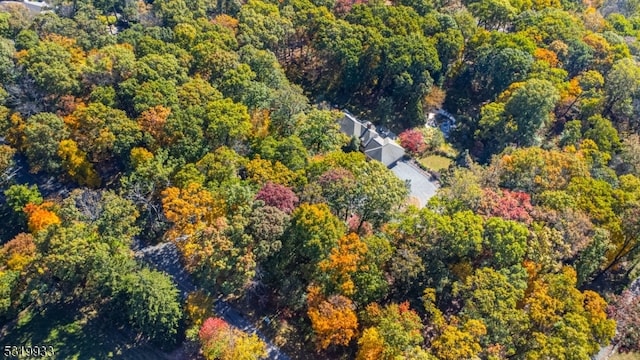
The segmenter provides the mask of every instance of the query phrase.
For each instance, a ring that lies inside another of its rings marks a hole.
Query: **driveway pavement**
[[[410,195],[418,199],[420,203],[420,207],[424,207],[430,198],[434,196],[438,188],[438,184],[434,181],[431,178],[427,173],[416,167],[416,166],[404,161],[398,161],[390,170],[399,178],[406,181],[410,180]]]

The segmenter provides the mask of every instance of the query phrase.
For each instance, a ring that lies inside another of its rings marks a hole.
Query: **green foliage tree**
[[[632,103],[639,89],[640,83],[640,70],[633,60],[626,58],[618,61],[614,64],[611,70],[606,76],[605,89],[605,95],[606,93],[604,116],[610,115],[617,121],[627,121],[630,117],[633,111],[633,107]],[[632,126],[637,127],[637,124],[631,123]]]
[[[282,16],[278,7],[272,4],[257,0],[252,0],[242,7],[238,15],[239,25],[239,39],[242,43],[251,45],[258,49],[269,49],[278,55],[287,38],[292,31],[292,23],[290,19]]]
[[[525,146],[532,145],[535,141],[535,137],[537,133],[544,125],[548,124],[551,111],[555,105],[559,98],[557,91],[549,81],[533,79],[527,81],[523,86],[518,88],[509,99],[505,105],[505,112],[513,118],[517,128],[514,141],[515,140],[517,144]]]
[[[361,358],[368,358],[364,352],[372,351],[368,349],[372,344],[368,343],[373,340],[382,349],[378,354],[379,358],[386,359],[393,359],[403,356],[412,356],[413,353],[419,353],[423,352],[420,346],[424,339],[421,334],[423,326],[417,313],[409,308],[409,304],[406,302],[399,304],[390,304],[381,309],[377,304],[373,304],[367,307],[367,316],[370,320],[372,326],[366,329],[363,335],[359,342],[360,347],[358,357]]]
[[[0,74],[7,83],[17,75],[15,69],[14,59],[13,59],[15,51],[16,50],[13,44],[9,41],[5,39],[0,38]]]
[[[479,0],[481,1],[474,2],[469,5],[469,9],[473,15],[479,19],[479,25],[489,29],[498,29],[507,27],[517,14],[517,9],[513,7],[511,3],[507,0]]]
[[[25,185],[13,185],[7,189],[4,193],[6,200],[7,205],[16,213],[21,213],[26,205],[30,203],[35,204],[41,204],[43,201],[42,195],[40,193],[36,185],[29,186]]]
[[[481,93],[484,94],[484,98],[492,98],[508,88],[512,83],[524,80],[530,70],[533,63],[533,57],[528,53],[520,49],[507,47],[492,51],[484,50],[476,61],[474,81],[477,83]]]
[[[73,94],[80,90],[80,84],[79,79],[82,69],[82,64],[84,60],[84,53],[75,44],[74,40],[58,36],[53,36],[40,42],[34,47],[29,49],[25,57],[19,61],[26,66],[28,75],[32,76],[38,86],[44,91],[58,96],[68,94]]]
[[[341,145],[347,142],[345,136],[339,130],[337,120],[344,115],[337,112],[324,111],[320,110],[313,110],[298,121],[300,125],[297,130],[297,134],[300,138],[306,148],[311,150],[315,153],[323,153],[336,150]]]
[[[291,214],[291,221],[290,225],[282,237],[282,249],[270,259],[268,268],[274,280],[281,284],[280,289],[288,298],[288,302],[295,306],[303,306],[302,299],[303,293],[310,282],[316,275],[318,263],[328,257],[331,251],[337,244],[339,239],[346,231],[345,225],[331,213],[328,207],[323,204],[314,205],[302,204]]]
[[[154,341],[166,345],[175,342],[182,315],[177,288],[167,275],[157,271],[146,269],[124,276],[122,287],[126,298],[125,302],[127,315],[132,325],[145,336]]]
[[[610,121],[599,115],[596,115],[588,118],[589,128],[584,134],[585,138],[593,140],[601,151],[608,152],[615,152],[620,148],[621,144],[617,131],[613,126]]]
[[[40,205],[44,200],[37,186],[35,185],[28,186],[23,184],[17,184],[11,186],[3,192],[6,201],[0,206],[0,216],[4,219],[5,225],[0,230],[0,239],[6,241],[12,238],[19,233],[27,230],[27,217],[24,209],[27,204],[33,204]]]
[[[209,142],[210,149],[214,149],[221,145],[230,146],[236,141],[242,140],[248,136],[250,129],[250,118],[245,105],[234,103],[231,99],[215,100],[207,105],[207,117],[204,125],[206,129],[205,134]]]
[[[463,318],[473,319],[482,321],[487,327],[487,335],[482,340],[483,345],[492,344],[499,344],[504,347],[507,354],[514,354],[523,339],[521,338],[526,332],[530,325],[522,311],[518,309],[518,305],[525,295],[526,282],[523,287],[520,283],[511,281],[509,277],[491,268],[480,268],[462,282],[454,285],[453,295],[461,296],[464,302],[464,307],[461,313]]]
[[[491,218],[486,222],[484,236],[483,247],[492,254],[490,262],[495,268],[501,268],[508,267],[520,264],[523,260],[527,249],[527,240],[530,232],[522,225],[514,221],[504,220],[500,218]]]
[[[88,54],[87,59],[87,64],[83,74],[84,80],[99,86],[104,85],[115,85],[132,77],[136,72],[136,56],[131,46],[124,44],[109,45],[99,49],[96,51]]]
[[[393,210],[400,206],[408,191],[404,183],[400,180],[381,163],[376,161],[366,161],[364,156],[359,153],[343,153],[335,152],[327,156],[324,164],[328,167],[341,167],[351,172],[355,179],[355,184],[343,200],[351,203],[339,205],[339,207],[351,209],[344,213],[355,212],[359,217],[358,230],[362,227],[365,222],[370,222],[375,226],[382,224],[391,218]],[[385,193],[377,190],[382,188],[386,188]]]
[[[69,135],[69,131],[61,118],[54,114],[50,113],[39,113],[28,118],[25,124],[23,131],[24,141],[23,145],[25,154],[29,162],[31,172],[36,173],[41,172],[56,173],[61,167],[61,160],[58,155],[58,143]]]
[[[249,235],[251,235],[256,245],[255,250],[257,260],[263,260],[276,253],[282,248],[282,242],[281,238],[286,229],[290,219],[286,213],[276,207],[270,206],[255,206],[250,216],[247,230]]]
[[[258,152],[261,158],[273,161],[277,161],[281,163],[291,170],[296,171],[304,169],[306,166],[308,155],[307,149],[300,138],[294,135],[278,140],[270,136],[260,141]]]

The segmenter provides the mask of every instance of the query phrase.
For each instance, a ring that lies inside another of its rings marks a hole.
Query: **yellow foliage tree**
[[[530,295],[526,300],[526,305],[529,311],[529,315],[532,321],[540,327],[545,328],[553,324],[560,319],[560,315],[564,307],[563,302],[550,296],[548,290],[548,285],[540,279],[533,281]]]
[[[273,162],[257,157],[252,160],[245,166],[250,179],[256,183],[262,185],[270,182],[287,186],[291,186],[295,184],[299,177],[296,173],[287,168],[285,165],[278,161]]]
[[[423,293],[422,299],[424,308],[428,318],[430,324],[437,328],[442,328],[445,324],[445,319],[441,310],[437,308],[436,303],[436,289],[432,288],[426,288]]]
[[[589,30],[596,32],[600,32],[604,30],[607,25],[606,21],[602,15],[595,7],[589,6],[582,15],[585,27]],[[590,0],[583,0],[583,2],[590,2]],[[600,1],[602,0],[595,0]]]
[[[0,264],[5,263],[7,269],[15,271],[21,271],[30,263],[35,259],[36,251],[36,246],[33,240],[33,236],[30,234],[23,233],[19,234],[0,248]],[[2,266],[0,266],[0,270],[2,270]]]
[[[187,297],[185,307],[185,313],[190,324],[199,328],[206,319],[213,316],[214,299],[201,291],[190,292]]]
[[[9,116],[9,123],[10,125],[6,131],[6,141],[14,147],[24,152],[24,145],[26,141],[24,136],[26,124],[24,120],[19,113],[14,113]]]
[[[271,122],[269,110],[265,109],[257,110],[251,115],[252,133],[256,138],[266,138],[269,134],[269,127]]]
[[[233,360],[251,360],[264,358],[268,355],[264,344],[256,334],[248,335],[237,336],[232,346],[228,352],[226,359]],[[239,334],[239,330],[235,331]]]
[[[570,353],[574,358],[587,358],[598,352],[601,345],[609,344],[615,333],[615,321],[607,318],[605,310],[606,302],[596,293],[592,291],[581,292],[576,288],[577,276],[576,272],[573,268],[566,266],[558,273],[543,274],[529,283],[528,295],[525,299],[523,307],[531,321],[532,327],[531,331],[532,335],[531,348],[524,356],[530,359],[561,358],[568,358]],[[532,272],[528,271],[531,277]]]
[[[93,166],[88,160],[85,152],[79,149],[76,142],[70,139],[67,139],[60,142],[58,150],[58,154],[62,160],[62,165],[72,179],[80,185],[85,185],[94,188],[100,187],[101,180]]]
[[[55,43],[65,48],[70,53],[71,57],[71,62],[79,68],[85,65],[86,61],[86,55],[82,48],[77,45],[75,39],[70,38],[60,35],[54,33],[50,33],[45,37],[44,41],[50,41]]]
[[[371,327],[364,330],[362,335],[358,342],[358,352],[356,358],[358,360],[376,360],[381,359],[384,349],[384,340],[375,327]]]
[[[204,357],[208,360],[256,360],[266,358],[268,355],[265,344],[256,334],[250,335],[230,326],[230,325],[220,318],[208,318],[203,324],[199,332],[199,336]]]
[[[153,159],[154,157],[153,153],[152,153],[145,148],[141,147],[136,147],[131,150],[130,156],[130,160],[131,164],[134,168],[138,168],[142,164],[144,164]]]
[[[195,183],[190,183],[187,187],[183,189],[172,187],[165,189],[162,193],[162,200],[163,208],[166,218],[174,225],[165,235],[171,240],[175,240],[181,236],[194,234],[197,230],[201,230],[215,224],[217,219],[224,216],[224,200],[213,196],[209,191],[203,188],[201,184]]]
[[[546,8],[554,7],[557,8],[561,8],[562,6],[560,0],[532,0],[532,5],[534,10],[542,10]]]
[[[582,154],[577,154],[564,151],[546,150],[534,147],[518,149],[509,154],[504,155],[492,164],[487,174],[491,179],[487,178],[487,182],[499,181],[499,185],[510,189],[518,189],[526,192],[535,193],[547,190],[562,190],[566,188],[573,177],[586,177],[589,173],[587,163]]]
[[[462,330],[454,325],[447,325],[442,332],[432,343],[431,349],[433,354],[437,356],[438,359],[445,360],[472,359],[476,357],[482,349],[478,341],[478,337],[486,334],[486,328],[482,321],[472,319],[466,322]]]
[[[594,65],[601,69],[605,69],[609,67],[613,64],[614,60],[614,53],[608,41],[602,36],[594,33],[590,33],[583,37],[583,41],[588,45],[594,50]]]

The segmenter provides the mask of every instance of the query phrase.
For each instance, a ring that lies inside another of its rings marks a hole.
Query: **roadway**
[[[167,242],[137,250],[135,253],[136,258],[144,261],[156,269],[164,272],[170,276],[179,290],[183,298],[199,288],[191,281],[190,276],[179,261],[180,256],[176,247],[173,243]],[[269,341],[259,330],[236,309],[229,303],[219,298],[216,301],[214,307],[214,313],[231,325],[248,333],[255,334],[265,342],[268,353],[268,358],[274,360],[287,360],[291,359],[276,346]]]

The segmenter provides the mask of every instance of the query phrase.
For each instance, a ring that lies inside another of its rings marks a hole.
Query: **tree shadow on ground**
[[[0,342],[2,349],[7,345],[14,346],[53,346],[55,353],[54,359],[138,359],[142,360],[151,359],[167,359],[167,355],[147,343],[138,341],[124,329],[118,328],[105,319],[99,316],[91,317],[84,314],[69,305],[55,305],[41,312],[26,312],[22,314],[19,321],[11,328]]]

